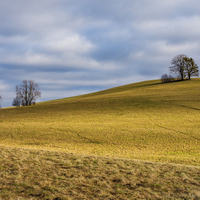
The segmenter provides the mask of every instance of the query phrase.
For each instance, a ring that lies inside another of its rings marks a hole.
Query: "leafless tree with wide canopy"
[[[41,91],[39,89],[39,85],[32,80],[24,80],[21,85],[18,86],[17,84],[16,89],[16,97],[13,101],[13,104],[16,106],[22,105],[26,106],[30,105],[39,97],[41,97]]]

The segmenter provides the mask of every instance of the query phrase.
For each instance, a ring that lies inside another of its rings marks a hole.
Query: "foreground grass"
[[[41,103],[34,106],[24,107],[9,109],[0,109],[0,144],[6,146],[33,148],[60,151],[71,153],[137,159],[165,162],[194,165],[200,166],[200,79],[193,79],[190,81],[176,82],[165,84],[161,84],[159,80],[136,83],[91,94]]]
[[[58,152],[5,147],[0,147],[0,199],[53,199],[57,200],[62,199],[200,199],[200,168],[178,165],[121,159],[79,155]]]

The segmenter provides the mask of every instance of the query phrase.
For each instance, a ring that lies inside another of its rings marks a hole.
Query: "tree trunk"
[[[182,74],[181,79],[183,82],[183,76]]]

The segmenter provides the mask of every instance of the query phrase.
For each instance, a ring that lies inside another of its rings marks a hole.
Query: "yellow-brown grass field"
[[[163,199],[200,199],[200,85],[200,79],[161,84],[160,80],[154,80],[131,84],[94,93],[75,97],[44,102],[26,107],[0,109],[0,143],[1,147],[0,178],[0,198],[5,199],[55,199],[96,199]],[[69,175],[64,176],[58,175],[67,164],[66,172],[71,170],[71,175],[76,177],[76,181],[68,182],[63,181],[69,179]],[[44,169],[55,168],[57,163],[57,179],[53,181],[53,172],[48,174]],[[39,169],[38,175],[30,175],[29,165]],[[155,162],[180,164],[181,166],[166,164],[160,164]],[[87,176],[91,171],[91,181],[87,182]],[[9,170],[11,164],[15,179]],[[46,182],[41,186],[39,181]],[[78,172],[86,174],[78,176]],[[51,190],[43,189],[50,186]],[[31,187],[31,192],[25,187]],[[188,165],[197,166],[192,167],[181,165]],[[72,193],[66,191],[71,188]],[[99,164],[95,167],[94,161]],[[83,163],[87,160],[87,166]],[[79,182],[77,177],[82,178]],[[143,182],[139,184],[140,178]],[[107,184],[108,188],[103,188]],[[148,164],[147,160],[152,162]],[[109,166],[106,162],[110,162]],[[36,192],[38,190],[38,197]]]

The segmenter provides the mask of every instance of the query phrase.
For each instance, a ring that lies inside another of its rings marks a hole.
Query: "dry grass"
[[[200,199],[200,168],[178,165],[131,160],[79,155],[49,151],[0,147],[0,199],[43,199],[119,199]]]

